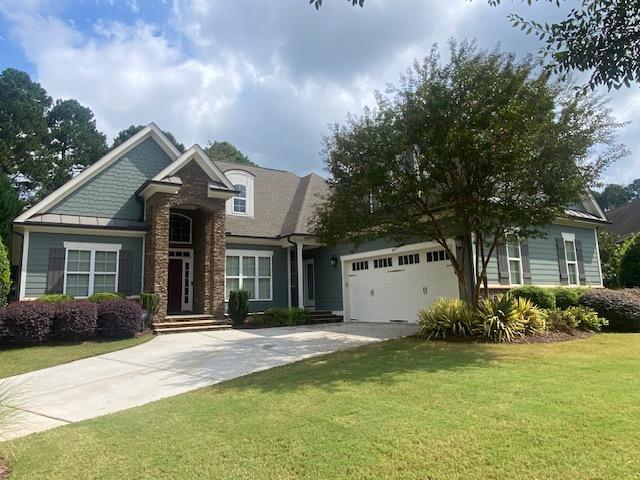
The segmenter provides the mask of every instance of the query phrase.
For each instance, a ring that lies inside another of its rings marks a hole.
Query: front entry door
[[[182,311],[182,281],[183,275],[182,258],[169,258],[168,277],[168,288],[167,311],[170,313],[178,313]]]
[[[303,262],[304,270],[303,268],[304,276],[304,299],[306,308],[315,309],[315,280],[314,259],[308,259]]]

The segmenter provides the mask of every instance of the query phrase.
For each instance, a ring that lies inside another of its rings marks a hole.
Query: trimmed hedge
[[[70,302],[74,300],[73,296],[65,294],[46,294],[37,298],[37,302],[43,302],[53,304],[58,304],[66,302]]]
[[[35,345],[40,344],[47,340],[50,334],[52,322],[55,312],[55,306],[43,302],[23,301],[11,303],[0,311],[1,339],[3,343],[14,345]]]
[[[97,327],[97,307],[95,303],[84,301],[74,301],[72,302],[67,302],[56,305],[52,324],[51,337],[57,340],[74,341],[87,340],[95,336]]]
[[[532,301],[537,307],[545,309],[551,309],[556,308],[556,298],[554,290],[550,288],[546,288],[535,286],[523,286],[510,290],[510,293],[517,298],[526,298]]]
[[[98,314],[97,321],[97,330],[98,336],[106,338],[127,338],[132,337],[142,330],[142,309],[139,303],[123,299],[119,300],[106,301],[98,304],[97,309]]]
[[[228,311],[234,325],[239,325],[245,322],[249,311],[249,291],[245,290],[233,290],[229,292]]]
[[[101,293],[96,293],[88,297],[88,301],[95,303],[101,303],[106,301],[119,300],[123,298],[120,294],[113,292],[99,292]]]
[[[276,326],[290,326],[307,324],[309,321],[309,313],[305,309],[293,307],[291,308],[271,308],[265,311],[264,315],[262,316],[261,320],[265,325]]]
[[[583,288],[560,287],[553,289],[556,301],[556,307],[562,309],[566,309],[570,307],[578,306],[581,296],[587,291]]]
[[[580,300],[581,305],[588,307],[596,311],[599,316],[609,321],[609,330],[624,332],[640,332],[640,298],[634,293],[624,290],[593,289],[584,293]]]

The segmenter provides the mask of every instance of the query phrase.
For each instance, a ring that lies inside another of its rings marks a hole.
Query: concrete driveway
[[[159,336],[142,345],[8,378],[18,391],[19,414],[15,427],[8,431],[0,432],[0,441],[14,438],[141,405],[241,376],[315,356],[393,338],[414,334],[417,330],[416,325],[398,324],[345,323],[309,326],[248,330],[227,330]]]

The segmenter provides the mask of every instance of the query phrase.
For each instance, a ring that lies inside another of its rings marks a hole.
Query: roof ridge
[[[265,170],[278,172],[285,173],[292,175],[298,178],[303,178],[293,172],[286,170],[260,166],[258,165],[252,165],[246,164],[227,161],[219,160],[212,158],[213,161],[217,163],[222,163],[228,165],[238,166],[239,169],[246,168],[255,168]]]

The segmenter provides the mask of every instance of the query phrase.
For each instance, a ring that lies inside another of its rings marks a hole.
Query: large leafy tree
[[[224,141],[221,142],[217,141],[209,142],[205,150],[208,156],[214,160],[249,165],[257,165],[233,145],[231,143]]]
[[[142,125],[130,125],[129,127],[119,132],[114,139],[111,148],[115,148],[137,133],[145,127]],[[185,145],[177,141],[175,137],[172,133],[167,131],[162,131],[165,135],[182,154],[185,150]]]
[[[591,72],[591,76],[586,86],[592,89],[600,85],[605,85],[610,89],[640,81],[640,11],[639,0],[582,0],[579,7],[572,8],[563,20],[551,24],[527,20],[516,14],[509,15],[512,24],[528,33],[537,35],[543,43],[541,51],[549,61],[547,65],[563,79],[572,71]],[[365,0],[346,0],[353,5],[364,6]],[[318,9],[324,0],[309,0]],[[549,3],[559,5],[565,1],[557,0],[545,0]],[[491,5],[498,5],[502,0],[488,0]],[[531,4],[539,0],[521,0],[522,3]]]
[[[58,100],[47,115],[49,134],[49,150],[53,156],[53,161],[50,165],[49,171],[45,181],[43,194],[56,189],[70,179],[72,175],[95,162],[107,151],[106,136],[97,130],[93,112],[88,108],[83,106],[76,100]]]
[[[451,42],[449,63],[442,63],[436,48],[404,78],[398,87],[390,87],[386,95],[378,94],[376,108],[342,126],[335,126],[326,140],[326,166],[330,174],[330,194],[317,210],[313,231],[325,242],[354,241],[383,237],[405,240],[419,239],[435,241],[448,252],[461,289],[470,302],[476,303],[486,283],[487,265],[498,244],[510,233],[525,237],[540,235],[543,227],[562,215],[566,206],[576,201],[597,178],[603,167],[623,153],[613,143],[617,125],[600,99],[589,96],[575,97],[550,80],[547,73],[538,71],[530,59],[518,62],[511,53],[481,51],[466,42],[459,46]],[[472,255],[458,255],[449,240],[455,238],[463,252],[475,252],[475,276],[467,278]],[[596,156],[591,155],[593,146],[598,143],[610,146]]]
[[[17,190],[11,183],[5,174],[0,174],[0,236],[5,245],[10,245],[11,229],[11,223],[15,217],[19,215],[23,208],[23,203],[18,197]]]
[[[595,193],[595,197],[599,204],[603,209],[608,210],[621,206],[629,202],[633,197],[632,191],[627,187],[617,184],[607,184],[603,190]]]

